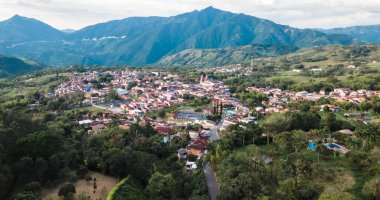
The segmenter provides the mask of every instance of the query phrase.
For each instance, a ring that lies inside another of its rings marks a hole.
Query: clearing
[[[96,189],[95,193],[93,193],[94,189],[93,188],[93,180],[87,182],[87,181],[83,179],[79,180],[75,183],[76,188],[76,192],[75,197],[77,197],[82,194],[86,194],[86,196],[90,196],[92,200],[93,199],[106,199],[108,194],[112,189],[119,181],[116,178],[109,176],[96,172],[89,172],[89,174],[92,178],[96,178],[97,189]],[[58,200],[62,199],[58,196],[58,192],[60,187],[55,187],[57,188],[43,190],[43,194],[44,200]]]

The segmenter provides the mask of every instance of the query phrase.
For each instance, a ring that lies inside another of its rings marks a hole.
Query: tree
[[[252,123],[253,124],[248,124],[248,127],[246,131],[247,133],[247,137],[251,139],[252,140],[252,144],[256,143],[255,142],[255,139],[259,138],[262,134],[262,129],[258,126],[256,124]]]
[[[156,171],[151,177],[146,188],[146,191],[150,199],[162,200],[171,199],[175,196],[173,192],[175,187],[175,182],[171,174],[168,174],[164,175],[160,172]]]
[[[273,135],[284,131],[288,130],[291,124],[291,118],[286,115],[286,113],[274,113],[265,119],[265,120],[262,126],[267,137],[267,143],[269,146],[270,139]]]
[[[322,153],[324,147],[323,144],[323,140],[319,139],[318,138],[315,142],[315,150],[317,153],[317,163],[319,167],[320,164],[320,153]]]
[[[302,150],[307,148],[307,140],[305,132],[297,130],[290,132],[285,132],[281,133],[274,137],[276,138],[275,143],[279,148],[287,153],[298,152]]]
[[[361,123],[357,128],[356,133],[359,138],[362,139],[362,147],[363,149],[367,146],[366,145],[376,141],[378,133],[378,130],[376,126],[372,124],[367,124]]]
[[[251,173],[241,173],[235,178],[234,178],[226,183],[222,183],[220,197],[219,195],[218,199],[223,200],[229,200],[250,199],[256,199],[261,193],[261,189],[262,187],[260,183],[260,179],[255,174]]]
[[[375,177],[364,184],[362,191],[365,194],[371,199],[378,200],[380,199],[380,179],[379,177]]]
[[[32,192],[29,191],[25,192],[17,193],[13,198],[13,200],[36,200],[40,199],[39,196]]]
[[[62,149],[63,141],[62,137],[57,134],[43,131],[41,132],[36,132],[28,135],[24,137],[17,141],[18,149],[20,149],[24,155],[28,155],[33,158],[41,157],[44,158],[48,158],[52,155],[58,152]]]
[[[76,189],[73,183],[66,183],[60,187],[58,194],[58,196],[63,196],[65,198],[72,196],[71,195],[76,193]]]

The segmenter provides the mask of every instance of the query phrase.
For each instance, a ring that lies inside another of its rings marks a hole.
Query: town
[[[257,92],[265,95],[268,100],[262,101],[260,106],[251,108],[240,101],[235,94],[230,93],[229,89],[222,81],[209,79],[207,75],[201,75],[198,83],[182,83],[178,75],[164,72],[124,70],[126,71],[107,71],[103,72],[91,71],[83,73],[74,73],[69,75],[69,81],[61,84],[55,90],[54,96],[61,96],[74,93],[84,94],[85,100],[79,104],[83,107],[93,107],[104,110],[104,114],[96,115],[86,115],[78,119],[78,123],[88,127],[89,133],[95,133],[99,130],[104,129],[116,118],[117,123],[121,128],[128,129],[132,123],[150,123],[156,132],[165,136],[164,142],[169,142],[173,136],[189,135],[191,139],[186,148],[178,149],[178,158],[185,159],[188,154],[199,156],[208,153],[206,149],[209,142],[219,139],[219,133],[226,130],[230,125],[239,125],[243,127],[250,123],[256,123],[258,114],[266,115],[272,113],[290,111],[286,104],[305,101],[316,101],[320,99],[333,99],[339,102],[349,102],[358,104],[366,100],[368,96],[380,96],[380,91],[359,90],[355,91],[345,88],[337,88],[330,92],[322,90],[318,93],[311,93],[306,91],[296,92],[269,87],[261,88],[253,86],[245,88],[247,92]],[[186,106],[187,102],[196,99],[207,100],[197,108]],[[175,132],[177,127],[193,126],[200,125],[199,129],[186,132]],[[320,111],[326,109],[332,112],[339,112],[339,106],[327,104],[328,105],[320,105]],[[195,162],[186,162],[187,169],[191,170],[196,168]],[[168,110],[171,112],[153,115],[161,110]],[[241,70],[240,65],[233,70]],[[221,117],[218,119],[212,118],[216,115]]]

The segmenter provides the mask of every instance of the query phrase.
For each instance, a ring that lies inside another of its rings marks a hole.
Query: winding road
[[[209,163],[205,163],[203,167],[204,173],[207,183],[209,193],[211,200],[216,200],[219,193],[219,189],[217,184],[216,179],[213,172],[211,167]]]

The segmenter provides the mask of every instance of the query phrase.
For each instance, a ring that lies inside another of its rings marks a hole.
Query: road
[[[213,143],[215,140],[219,140],[220,137],[219,136],[218,131],[221,126],[222,126],[223,122],[223,117],[222,120],[212,128],[210,129],[211,133],[210,135],[210,139]]]
[[[119,107],[115,107],[111,108],[111,107],[102,106],[94,104],[92,104],[92,106],[100,109],[104,109],[112,112],[113,113],[121,113],[122,111],[123,110]]]
[[[206,180],[208,188],[209,193],[211,200],[216,200],[217,196],[219,193],[219,189],[215,176],[209,163],[205,163],[203,167],[204,173]],[[223,122],[224,119],[222,117],[222,120],[212,128],[210,130],[211,132],[210,137],[209,139],[213,142],[220,139],[218,132],[219,128],[222,126]]]
[[[209,193],[211,200],[216,200],[217,196],[219,193],[219,189],[217,184],[216,179],[213,172],[211,167],[209,163],[205,163],[203,167],[204,173],[207,183]]]

